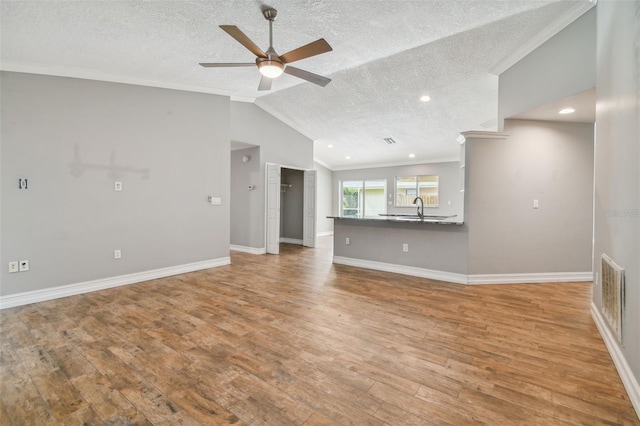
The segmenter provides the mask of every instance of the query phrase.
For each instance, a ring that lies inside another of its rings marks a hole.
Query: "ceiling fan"
[[[255,62],[243,63],[198,63],[204,67],[236,67],[257,66],[262,75],[258,90],[262,91],[271,90],[272,80],[280,76],[283,72],[324,87],[332,80],[328,78],[288,65],[296,61],[331,51],[331,46],[322,38],[281,55],[277,54],[273,47],[272,27],[277,15],[277,9],[267,8],[262,11],[264,17],[269,21],[269,47],[266,52],[261,49],[235,25],[220,25],[220,28],[226,32],[254,54],[257,56]]]

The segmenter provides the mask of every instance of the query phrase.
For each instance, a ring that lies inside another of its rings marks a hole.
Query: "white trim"
[[[300,129],[298,125],[291,120],[286,116],[273,108],[269,105],[264,105],[260,103],[259,98],[256,98],[254,104],[270,115],[277,119],[305,137],[313,141],[318,138],[316,136]]]
[[[394,264],[358,259],[339,256],[333,256],[333,263],[364,268],[413,276],[423,278],[427,278],[461,284],[466,284],[467,279],[466,275],[442,271]]]
[[[279,239],[280,244],[281,243],[285,243],[292,244],[303,245],[303,240],[301,239],[297,239],[281,237]]]
[[[325,162],[321,160],[316,157],[314,157],[314,162],[331,171],[333,171],[332,166],[331,166]]]
[[[464,138],[464,142],[470,138],[477,139],[508,139],[511,134],[506,132],[486,131],[470,130],[472,131],[464,131],[459,134]]]
[[[39,65],[10,61],[3,61],[0,69],[5,71],[73,78],[89,80],[143,86],[185,91],[211,94],[231,97],[237,92],[228,90],[194,85],[188,85],[177,83],[173,83],[108,73],[78,68],[52,65]],[[240,97],[234,96],[234,100],[238,101]],[[245,98],[249,101],[250,98]]]
[[[597,0],[581,1],[576,4],[549,24],[541,31],[522,45],[515,51],[510,54],[495,65],[490,70],[491,74],[498,76],[507,70],[561,31],[589,10],[596,5]]]
[[[257,248],[253,247],[244,246],[236,245],[231,244],[229,248],[232,251],[247,253],[251,254],[258,255],[266,254],[266,247]]]
[[[418,159],[411,161],[403,161],[384,163],[371,163],[355,165],[341,166],[337,166],[333,167],[332,171],[340,171],[357,170],[377,168],[404,166],[412,165],[431,164],[443,163],[450,162],[459,162],[459,158],[455,157],[446,157],[448,158],[435,159],[428,161],[423,160],[425,159]]]
[[[473,285],[480,284],[505,284],[528,283],[542,283],[565,282],[581,282],[593,280],[593,272],[558,272],[556,273],[526,273],[504,274],[475,274],[467,276],[467,284]]]
[[[4,309],[44,301],[105,289],[137,283],[150,280],[201,270],[217,267],[230,264],[230,257],[223,257],[221,258],[164,268],[89,281],[55,287],[46,289],[24,292],[0,297],[0,309]]]
[[[634,377],[633,373],[622,352],[616,340],[607,326],[595,304],[591,302],[591,311],[592,317],[596,325],[612,359],[629,397],[639,419],[640,419],[640,385],[637,378]]]
[[[338,256],[333,256],[333,263],[383,271],[418,277],[440,280],[460,284],[476,285],[485,284],[507,284],[532,283],[576,282],[592,281],[593,276],[592,272],[550,273],[506,274],[482,274],[468,275],[416,267],[353,258]]]
[[[316,235],[318,237],[330,236],[334,235],[334,232],[332,231],[326,231],[322,232],[318,232]]]

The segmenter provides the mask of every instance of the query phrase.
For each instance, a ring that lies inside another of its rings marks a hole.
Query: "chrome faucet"
[[[424,217],[424,204],[422,199],[423,198],[417,197],[413,200],[413,204],[417,205],[418,203],[416,202],[420,201],[419,206],[417,206],[417,214],[422,220]]]

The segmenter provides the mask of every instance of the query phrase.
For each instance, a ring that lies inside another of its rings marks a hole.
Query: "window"
[[[373,180],[350,180],[341,182],[341,215],[351,217],[376,217],[380,214],[386,213],[386,179],[375,179]]]
[[[425,207],[438,207],[438,189],[439,177],[431,175],[425,175],[421,176],[396,177],[396,207],[413,207],[413,202],[416,197],[420,197],[423,201]]]

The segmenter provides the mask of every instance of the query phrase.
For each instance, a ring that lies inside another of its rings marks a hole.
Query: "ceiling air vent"
[[[390,138],[383,138],[384,142],[389,145],[396,144],[396,142],[393,138],[389,137]]]

